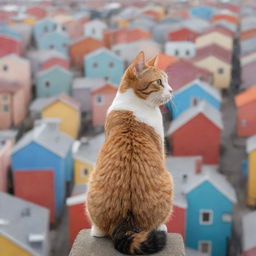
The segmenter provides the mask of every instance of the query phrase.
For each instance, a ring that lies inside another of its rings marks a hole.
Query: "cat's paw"
[[[159,231],[163,231],[167,232],[167,226],[165,224],[161,224],[157,229]]]
[[[105,233],[100,230],[97,226],[93,225],[92,224],[91,233],[90,232],[91,236],[96,237],[105,237],[106,236]]]

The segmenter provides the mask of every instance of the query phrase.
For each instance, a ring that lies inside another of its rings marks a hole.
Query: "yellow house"
[[[256,205],[256,135],[253,136],[247,139],[246,146],[246,150],[248,154],[248,172],[247,191],[247,202],[248,206],[250,206],[255,207]]]
[[[88,182],[88,179],[90,174],[93,170],[95,165],[97,156],[100,149],[100,148],[104,142],[105,136],[103,132],[102,134],[98,135],[91,139],[82,138],[80,142],[77,143],[75,147],[75,151],[73,156],[74,160],[74,183],[77,184],[84,184]]]
[[[0,205],[5,207],[1,207],[0,226],[0,256],[32,256],[36,255],[39,256],[43,256],[48,255],[49,249],[49,210],[43,207],[37,205],[16,197],[10,195],[6,193],[0,192]]]
[[[219,31],[217,30],[219,29],[215,29],[208,31],[203,34],[202,35],[197,37],[195,41],[196,48],[204,47],[212,44],[216,44],[228,50],[233,50],[233,40],[232,36],[225,34]]]
[[[16,24],[23,23],[28,25],[33,26],[36,24],[37,20],[35,17],[26,15],[25,13],[24,15],[20,16],[15,16],[15,17],[10,19],[9,22],[9,24]]]
[[[67,95],[63,93],[56,97],[51,98],[43,109],[42,112],[42,117],[45,118],[56,118],[60,119],[60,130],[65,133],[74,138],[77,138],[80,128],[80,107],[79,103],[72,98]]]
[[[226,61],[215,56],[211,55],[198,60],[197,58],[194,63],[194,64],[199,67],[206,69],[211,72],[213,73],[213,83],[214,87],[221,89],[225,89],[230,87],[231,79],[231,70],[232,72],[231,64]]]

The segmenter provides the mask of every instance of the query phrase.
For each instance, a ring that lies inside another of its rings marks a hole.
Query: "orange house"
[[[81,68],[83,65],[84,56],[89,53],[99,48],[104,47],[104,43],[103,42],[90,37],[85,38],[79,39],[72,44],[70,46],[69,50],[72,64]]]
[[[256,134],[256,117],[255,113],[256,105],[256,86],[255,86],[251,88],[243,92],[242,92],[235,97],[235,101],[237,109],[237,135],[239,136],[246,137],[251,136]]]
[[[158,57],[158,67],[163,70],[164,70],[169,66],[179,60],[178,58],[170,55],[164,54],[159,54]]]
[[[222,14],[216,14],[218,15],[214,15],[211,20],[212,23],[214,23],[221,20],[224,20],[234,24],[237,24],[238,22],[238,17],[232,15]]]

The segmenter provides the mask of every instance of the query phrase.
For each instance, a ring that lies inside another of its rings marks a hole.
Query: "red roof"
[[[233,38],[233,33],[227,29],[223,27],[214,27],[212,28],[211,28],[205,31],[202,36],[206,35],[207,34],[213,33],[214,32],[218,32],[225,35],[230,37]]]
[[[169,79],[169,83],[174,90],[174,91],[177,90],[183,86],[194,80],[198,78],[207,82],[211,82],[213,74],[207,70],[196,66],[190,61],[186,60],[180,60],[176,62],[167,67],[165,71],[168,75]]]
[[[19,84],[19,83],[15,81],[11,81],[0,79],[0,92],[3,92],[14,93],[20,89],[22,88],[21,84]]]
[[[235,101],[238,108],[239,107],[251,102],[256,101],[256,86],[255,86],[251,87],[252,88],[246,90],[246,91],[240,93],[235,97]]]
[[[209,56],[214,56],[229,64],[231,63],[232,52],[216,44],[213,44],[203,47],[197,49],[196,55],[193,61],[198,61],[202,59],[206,58]]]
[[[63,101],[77,109],[81,108],[80,107],[80,103],[73,98],[64,93],[61,93],[58,97],[59,100],[63,100]]]

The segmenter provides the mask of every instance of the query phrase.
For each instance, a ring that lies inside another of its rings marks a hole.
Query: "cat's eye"
[[[163,86],[162,81],[163,80],[160,79],[156,80],[157,84]]]

